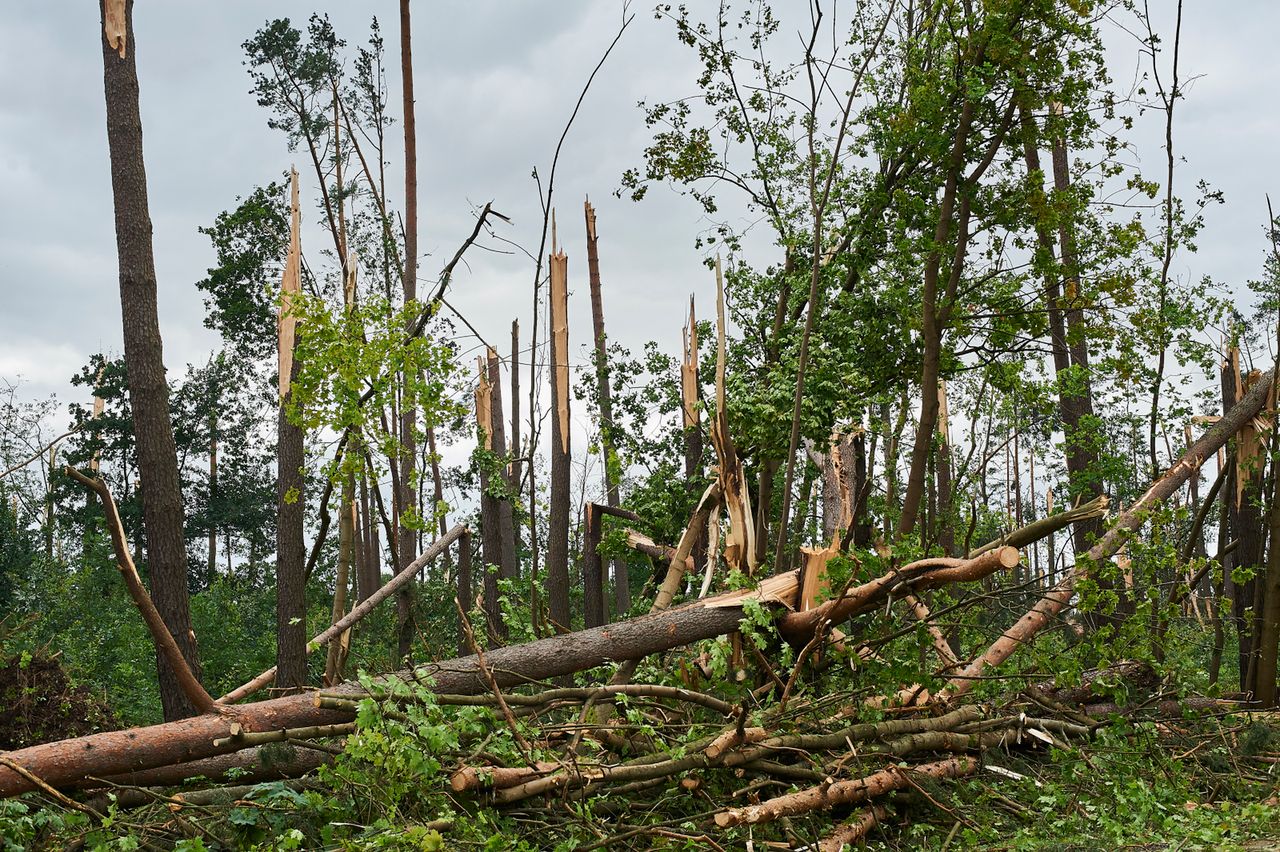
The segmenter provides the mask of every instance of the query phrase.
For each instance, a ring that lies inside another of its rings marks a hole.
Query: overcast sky
[[[10,0],[2,27],[6,47],[0,57],[0,378],[24,377],[28,398],[56,392],[64,402],[79,394],[66,381],[95,351],[120,352],[121,329],[103,101],[98,8],[88,0]],[[559,134],[583,83],[620,24],[621,4],[608,0],[419,2],[414,23],[422,228],[423,274],[432,276],[469,230],[473,210],[488,200],[515,222],[504,234],[535,250],[541,223],[531,169],[547,170]],[[161,326],[171,375],[205,359],[218,341],[203,326],[203,305],[195,285],[213,260],[208,240],[196,232],[253,187],[276,177],[293,162],[303,166],[251,97],[240,44],[270,17],[289,17],[301,26],[313,11],[326,12],[349,43],[364,40],[373,14],[382,20],[391,65],[397,64],[397,2],[139,0],[135,13],[145,148],[158,270]],[[709,316],[711,286],[693,239],[707,225],[691,202],[656,188],[641,205],[612,197],[623,169],[638,162],[648,136],[636,101],[690,95],[697,68],[692,55],[646,5],[635,5],[636,20],[594,84],[562,154],[557,190],[561,238],[570,254],[575,357],[589,336],[581,203],[589,193],[598,210],[609,335],[634,348],[652,338],[676,354],[688,293],[696,291]],[[1258,273],[1264,248],[1265,191],[1279,196],[1280,64],[1275,61],[1280,2],[1188,0],[1183,39],[1184,76],[1200,75],[1178,115],[1179,189],[1188,194],[1201,176],[1226,193],[1227,205],[1212,208],[1199,255],[1180,257],[1174,273],[1237,283]],[[505,348],[514,316],[527,326],[531,269],[526,259],[475,253],[469,269],[455,279],[452,300],[487,338]],[[1118,83],[1133,77],[1135,43],[1114,32],[1110,45]],[[1140,157],[1153,175],[1160,160],[1158,116],[1148,115]],[[391,79],[393,111],[399,113],[398,83]]]

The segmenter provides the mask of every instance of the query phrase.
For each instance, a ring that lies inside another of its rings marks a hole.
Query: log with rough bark
[[[1144,494],[1121,514],[1106,535],[1076,562],[1075,568],[1050,590],[1016,623],[995,640],[989,648],[948,682],[948,686],[937,696],[942,700],[950,700],[966,693],[977,683],[987,669],[1001,664],[1051,622],[1073,600],[1076,583],[1089,575],[1092,566],[1114,555],[1131,535],[1142,525],[1150,511],[1177,491],[1193,473],[1245,424],[1251,421],[1267,402],[1275,368],[1252,386],[1249,393],[1192,445],[1180,459],[1146,490]]]
[[[196,677],[200,676],[200,660],[189,609],[188,564],[184,532],[185,512],[158,316],[157,280],[144,155],[132,0],[102,3],[105,122],[110,161],[124,351],[139,479],[146,497],[142,506],[147,560],[154,603]],[[157,656],[161,700],[167,720],[189,715],[194,711],[164,656]],[[52,524],[46,538],[47,553],[52,550]]]
[[[232,724],[249,733],[349,722],[354,717],[354,710],[317,707],[311,693],[222,708],[222,712],[148,727],[100,733],[9,752],[6,757],[54,786],[74,785],[91,776],[104,777],[191,762],[236,751],[243,746],[234,741],[214,744],[232,735]],[[502,688],[555,678],[614,662],[633,660],[732,632],[743,618],[743,604],[751,595],[738,592],[598,628],[550,637],[523,645],[495,648],[485,656],[496,683]],[[435,693],[476,695],[490,691],[475,656],[428,664],[397,673],[397,677],[431,683]],[[870,590],[861,587],[850,592],[861,605],[879,605],[907,571],[910,584],[917,587],[960,577],[974,566],[964,562],[958,567],[939,560],[934,567],[900,568],[891,581],[874,581]],[[0,796],[12,796],[34,788],[31,781],[12,769],[0,767]],[[340,699],[358,699],[368,694],[361,685],[347,682],[325,693]],[[1001,561],[984,555],[983,559],[997,565]],[[396,590],[384,586],[382,598]]]

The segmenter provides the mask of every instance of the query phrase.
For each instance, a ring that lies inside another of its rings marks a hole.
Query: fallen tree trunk
[[[907,768],[891,767],[860,779],[824,784],[746,807],[729,809],[716,814],[715,821],[722,828],[745,824],[756,824],[838,805],[863,802],[910,785],[908,773],[933,778],[953,778],[975,773],[980,765],[977,760],[967,757],[958,757]]]
[[[4,756],[56,787],[78,784],[87,776],[104,777],[194,761],[240,750],[245,745],[231,738],[235,731],[250,733],[348,722],[354,717],[352,710],[317,707],[312,694],[304,693],[249,704],[220,706],[219,712],[149,727],[103,733],[11,751]],[[609,663],[633,660],[735,631],[742,619],[744,601],[751,597],[740,592],[703,600],[619,623],[488,651],[485,661],[497,684],[504,688],[588,670]],[[969,578],[978,562],[994,570],[1018,554],[1011,547],[970,561],[932,560],[905,567],[850,592],[845,598],[798,616],[824,612],[849,613],[876,606],[904,581],[916,588]],[[478,694],[490,690],[475,655],[425,665],[397,676],[431,682],[437,693]],[[0,796],[11,796],[33,789],[32,782],[11,768],[0,766]],[[367,694],[360,684],[348,682],[326,690],[326,696],[358,698]]]

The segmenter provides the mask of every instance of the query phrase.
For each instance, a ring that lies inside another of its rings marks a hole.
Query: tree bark
[[[506,494],[497,501],[498,541],[498,551],[500,575],[502,579],[515,580],[519,574],[515,548],[514,514],[511,495],[515,484],[513,480],[512,468],[509,463],[504,469],[502,478],[506,487]],[[505,454],[507,449],[501,380],[500,366],[497,354],[492,348],[487,348],[487,369],[489,382],[492,449],[497,454]]]
[[[125,2],[124,34],[114,43],[106,37],[108,18],[106,6],[102,4],[104,86],[117,245],[124,346],[140,480],[146,495],[143,510],[147,561],[155,605],[195,676],[200,677],[200,661],[189,613],[188,564],[184,533],[185,519],[158,318],[157,289],[145,170],[133,24],[133,1]],[[161,699],[166,719],[177,719],[195,712],[166,660],[157,655]]]
[[[604,600],[604,572],[602,560],[598,552],[601,536],[601,513],[597,511],[595,502],[586,501],[583,507],[583,547],[582,562],[584,598],[584,626],[588,628],[600,626],[608,622]]]
[[[501,529],[498,500],[491,492],[490,475],[486,464],[480,471],[481,572],[482,601],[490,639],[504,639],[507,633],[501,612],[497,580],[502,560]],[[475,397],[476,420],[481,433],[481,445],[485,450],[494,451],[492,410],[492,391],[486,359],[477,356],[478,381]],[[490,565],[499,568],[498,574],[490,570]]]
[[[300,291],[300,218],[297,175],[295,170],[291,176],[291,237],[282,284],[282,299],[279,318],[278,357],[280,399],[277,414],[277,520],[276,543],[277,629],[276,687],[282,690],[300,689],[307,685],[306,636],[304,511],[305,495],[303,429],[289,421],[286,410],[291,398],[291,386],[298,373],[299,363],[294,356],[296,345],[296,320],[290,312],[290,295]]]
[[[612,471],[616,456],[612,434],[614,425],[602,298],[595,210],[587,200],[584,205],[586,223],[590,298],[592,308],[596,373],[601,430],[601,452],[603,464],[603,474],[607,505],[616,509],[620,504],[619,484]],[[619,617],[624,617],[630,608],[630,597],[628,571],[625,561],[616,558],[611,562],[615,595],[615,604]],[[608,621],[606,608],[603,612],[604,623]]]
[[[951,239],[957,196],[961,194],[962,171],[974,109],[973,102],[966,99],[961,112],[954,139],[934,236],[934,244],[926,261],[922,286],[922,335],[921,412],[902,509],[897,528],[897,538],[903,538],[914,530],[925,488],[928,462],[931,454],[938,415],[942,341],[945,330],[944,316],[947,312],[947,293],[939,294],[943,253]],[[961,220],[958,227],[957,254],[949,277],[954,277],[962,262],[962,252],[967,241],[967,200],[961,199]]]
[[[406,304],[416,299],[418,236],[416,126],[415,120],[411,34],[410,0],[400,0],[400,34],[405,160],[405,264],[403,280],[404,299]],[[399,526],[396,573],[412,562],[417,549],[417,532],[405,525],[406,511],[416,503],[413,478],[416,447],[415,425],[417,411],[413,400],[406,398],[402,401],[400,416],[399,488],[396,495],[398,509],[395,513]],[[413,636],[412,613],[412,590],[406,586],[397,598],[398,656],[402,659],[409,655]]]
[[[474,604],[472,581],[472,545],[471,534],[469,530],[464,530],[459,539],[456,570],[457,596],[459,602],[465,612],[470,612]],[[464,628],[459,623],[458,641],[459,655],[465,655],[467,647],[467,642]]]

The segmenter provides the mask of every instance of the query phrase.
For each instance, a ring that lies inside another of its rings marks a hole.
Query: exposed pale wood
[[[551,432],[551,477],[549,494],[548,531],[546,550],[546,585],[548,616],[557,629],[569,631],[571,624],[569,597],[568,548],[570,509],[570,414],[569,393],[570,383],[568,334],[567,257],[562,251],[556,251],[549,257],[550,293],[552,427]]]
[[[757,568],[755,538],[756,532],[749,493],[741,461],[729,431],[725,382],[726,378],[726,322],[724,302],[724,283],[720,261],[717,257],[716,270],[717,296],[717,338],[716,413],[711,425],[711,436],[718,460],[718,480],[729,525],[724,552],[725,561],[730,569],[743,570],[751,576]]]
[[[797,609],[801,611],[812,609],[816,604],[816,599],[819,593],[829,590],[829,583],[826,576],[827,563],[839,553],[837,545],[817,549],[805,547],[801,549],[804,559],[800,574],[802,579]]]
[[[108,44],[117,51],[120,58],[124,59],[127,55],[127,41],[126,0],[104,0],[104,35]]]
[[[294,354],[297,320],[291,311],[294,294],[299,293],[301,288],[300,275],[300,218],[298,176],[296,168],[290,168],[290,238],[281,285],[281,303],[278,312],[278,391],[282,399],[288,395]]]

